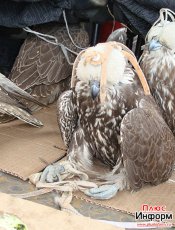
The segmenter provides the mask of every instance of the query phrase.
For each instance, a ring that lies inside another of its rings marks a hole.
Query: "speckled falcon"
[[[132,52],[122,44],[113,42],[99,44],[80,53],[74,64],[72,79],[72,89],[63,93],[59,98],[58,103],[58,121],[64,143],[68,146],[68,160],[79,170],[88,174],[90,178],[107,181],[111,185],[90,189],[86,194],[99,199],[107,199],[115,195],[118,190],[122,190],[128,188],[135,189],[139,189],[145,184],[156,185],[167,180],[171,175],[175,157],[175,140],[171,131],[163,119],[159,110],[153,98],[150,94],[149,88],[142,72]],[[100,173],[94,166],[97,159],[105,167],[109,169],[110,173]],[[135,70],[130,66],[129,61],[133,64]]]
[[[174,13],[168,9],[160,9],[160,17],[154,24],[148,33],[146,38],[146,42],[141,61],[141,66],[150,87],[150,89],[156,101],[162,110],[163,116],[165,120],[175,135],[175,73],[175,13]]]

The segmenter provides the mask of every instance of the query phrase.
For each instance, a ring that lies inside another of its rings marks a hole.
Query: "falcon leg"
[[[80,127],[74,134],[71,142],[69,147],[68,154],[68,159],[78,170],[86,172],[92,170],[93,160],[93,152],[89,145],[84,138],[84,134],[82,129]]]
[[[107,184],[100,186],[97,188],[92,188],[85,191],[85,193],[86,195],[91,197],[91,198],[103,200],[106,199],[110,199],[116,195],[118,191],[121,191],[127,188],[127,179],[126,175],[125,170],[123,170],[118,174],[116,176],[115,183],[111,184]]]
[[[86,169],[90,171],[90,167],[92,163],[91,160],[91,153],[88,145],[84,139],[83,133],[81,129],[77,129],[79,130],[75,131],[69,147],[68,154],[68,161],[58,162],[52,165],[47,166],[40,176],[40,181],[43,182],[51,183],[61,181],[65,179],[70,177],[77,176],[83,179],[84,180],[88,180],[88,177],[86,173]],[[81,172],[84,171],[85,173]]]

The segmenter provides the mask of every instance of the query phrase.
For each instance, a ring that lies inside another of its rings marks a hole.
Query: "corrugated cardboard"
[[[10,213],[11,214],[15,215],[22,220],[24,224],[26,224],[29,230],[54,230],[58,229],[63,230],[87,230],[91,229],[102,230],[121,230],[124,228],[119,228],[108,225],[107,224],[98,222],[89,218],[87,218],[70,214],[42,205],[29,201],[24,200],[17,198],[15,198],[6,194],[0,193],[0,212]]]
[[[62,141],[59,131],[56,118],[56,106],[54,105],[48,108],[45,108],[34,114],[34,115],[44,123],[44,127],[40,128],[37,128],[24,123],[22,121],[16,120],[5,124],[1,124],[0,131],[0,170],[16,176],[24,180],[26,180],[31,174],[39,172],[49,164],[56,161],[65,155],[65,151],[54,147],[55,145],[61,148],[66,149]]]
[[[97,205],[106,207],[107,208],[111,208],[115,210],[118,210],[125,211],[134,215],[136,211],[141,211],[141,205],[146,204],[154,206],[166,206],[166,210],[169,211],[173,212],[174,216],[173,217],[173,222],[175,225],[175,169],[170,179],[170,180],[157,186],[147,186],[143,188],[136,192],[128,191],[122,191],[117,193],[114,198],[113,198],[109,200],[98,200],[92,199],[81,192],[75,192],[74,195],[75,198],[82,199],[86,201],[86,202],[90,202]],[[104,165],[103,167],[98,167],[98,170],[102,173],[108,172],[104,169]]]
[[[66,149],[61,139],[56,120],[56,110],[55,106],[49,107],[51,108],[44,109],[34,115],[38,118],[46,125],[42,128],[36,128],[23,123],[17,120],[3,125],[1,125],[0,134],[0,153],[1,157],[0,164],[0,170],[4,171],[17,176],[24,180],[26,180],[30,175],[38,172],[47,166],[42,160],[51,163],[61,158],[65,153],[66,151],[55,148],[54,144],[64,149]],[[103,205],[106,207],[110,207],[128,212],[135,213],[135,211],[140,211],[142,204],[159,205],[166,205],[168,211],[173,211],[174,215],[174,219],[173,222],[175,222],[175,183],[169,184],[168,182],[154,187],[148,187],[132,193],[128,191],[120,192],[112,199],[105,201],[93,200],[81,193],[76,193],[75,196],[81,199],[92,202],[99,205]],[[175,181],[175,172],[173,178]]]
[[[90,198],[79,192],[74,194],[75,197],[98,205],[103,206],[110,208],[122,210],[133,214],[137,211],[141,211],[141,205],[146,204],[154,206],[166,206],[166,210],[169,211],[173,212],[174,216],[172,221],[174,225],[175,223],[175,183],[166,182],[161,184],[157,186],[154,186],[146,187],[136,192],[126,191],[122,191],[117,193],[117,195],[113,198],[109,200],[95,200]],[[175,171],[172,177],[173,180],[175,177]]]

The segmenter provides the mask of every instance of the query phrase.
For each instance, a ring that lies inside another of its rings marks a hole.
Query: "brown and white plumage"
[[[101,179],[109,181],[115,180],[117,185],[117,190],[125,189],[129,184],[130,188],[137,189],[141,188],[145,184],[151,184],[156,185],[166,180],[170,177],[175,159],[175,140],[172,133],[164,121],[156,104],[151,95],[145,95],[136,73],[131,67],[121,51],[115,49],[107,54],[105,53],[109,46],[106,42],[91,48],[92,56],[88,56],[88,51],[78,57],[78,61],[75,67],[76,76],[75,87],[70,90],[65,92],[59,97],[58,104],[58,119],[61,132],[65,143],[68,147],[68,158],[79,169],[89,174],[90,177]],[[94,99],[92,91],[97,89],[97,85],[92,87],[92,81],[101,81],[101,65],[96,63],[107,59],[106,75],[107,79],[106,86],[106,99],[102,104],[99,91]],[[95,161],[96,158],[113,171],[104,175],[92,169]]]
[[[174,90],[175,86],[175,13],[173,16],[173,13],[167,9],[162,9],[160,12],[161,17],[150,30],[147,35],[145,48],[142,57],[141,62],[141,66],[145,75],[147,79],[152,93],[156,101],[162,110],[163,116],[165,120],[175,135],[175,94]],[[166,14],[168,21],[166,20]],[[164,16],[162,15],[164,12]]]
[[[166,124],[159,112],[155,113],[155,108],[154,104],[150,103],[146,100],[142,99],[141,103],[142,105],[127,113],[127,114],[122,121],[121,126],[121,135],[123,140],[121,146],[122,151],[126,158],[125,165],[127,172],[128,178],[132,189],[136,189],[140,188],[145,184],[156,185],[165,181],[168,180],[171,174],[173,165],[171,164],[175,161],[174,146],[174,139],[172,133]],[[168,160],[168,156],[170,157]]]
[[[13,118],[17,118],[25,122],[38,127],[43,125],[42,124],[41,122],[31,115],[29,108],[24,104],[23,105],[22,101],[25,100],[27,105],[28,102],[35,104],[36,104],[41,107],[41,106],[45,106],[43,104],[38,101],[29,94],[15,85],[15,84],[5,77],[4,75],[0,74],[0,123],[8,122],[9,121],[15,119]]]
[[[58,98],[59,94],[65,90],[69,89],[70,84],[70,79],[72,68],[68,63],[60,47],[42,40],[35,35],[28,34],[27,38],[23,44],[17,57],[10,75],[10,79],[21,88],[25,90],[38,100],[48,105],[53,102]],[[58,25],[57,23],[51,23],[49,24],[41,25],[34,28],[38,32],[54,36],[56,37],[58,42],[64,45],[73,51],[78,52],[78,50],[71,41],[69,37],[65,26]],[[77,26],[70,26],[70,34],[77,45],[84,47],[88,46],[88,35],[86,31]],[[73,62],[76,56],[68,51],[68,55],[71,62]],[[39,106],[28,105],[32,111],[37,110]]]
[[[69,91],[65,91],[62,96],[58,98],[57,105],[57,110],[58,114],[57,118],[59,126],[61,130],[62,139],[63,139],[65,145],[68,147],[71,141],[73,133],[74,132],[77,125],[77,119],[78,119],[76,111],[74,106],[72,100],[70,100],[73,94],[72,90],[67,90]],[[64,111],[64,108],[67,108],[67,111]],[[65,118],[66,115],[66,120]]]

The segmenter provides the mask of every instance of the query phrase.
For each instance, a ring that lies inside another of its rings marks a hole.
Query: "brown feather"
[[[125,166],[127,171],[127,175],[132,189],[137,189],[141,188],[145,184],[149,184],[156,185],[165,181],[170,177],[173,169],[173,165],[175,161],[175,140],[173,135],[171,131],[165,122],[160,114],[155,109],[152,103],[153,102],[149,103],[149,98],[144,98],[146,99],[142,99],[142,108],[138,108],[134,109],[127,113],[127,114],[122,121],[121,128],[121,135],[122,141],[121,145],[122,151],[125,161]]]
[[[27,38],[21,48],[18,57],[17,57],[10,75],[10,79],[14,82],[21,88],[28,92],[38,100],[46,104],[49,104],[56,100],[61,92],[65,89],[69,89],[69,85],[64,84],[64,87],[62,87],[62,81],[65,79],[70,77],[72,68],[68,63],[60,47],[49,43],[42,40],[34,35],[29,34]],[[69,48],[77,52],[79,51],[72,43],[69,38],[66,28],[55,23],[37,26],[33,29],[39,32],[49,34],[55,36],[59,42],[65,45]],[[70,26],[70,33],[76,43],[80,46],[84,47],[88,46],[88,34],[82,29],[77,26]],[[70,61],[74,61],[75,57],[72,53],[68,53],[69,55]],[[29,104],[30,110],[36,110],[37,108],[33,104]],[[43,93],[46,89],[47,93]],[[57,86],[60,84],[60,87]]]
[[[170,50],[165,47],[160,48],[162,49],[156,51],[148,52],[146,48],[143,54],[142,60],[141,62],[141,66],[145,75],[147,79],[153,96],[158,104],[162,110],[162,113],[165,120],[170,128],[173,132],[175,135],[175,95],[174,91],[175,85],[175,64],[174,53]]]
[[[65,143],[68,147],[68,159],[75,164],[78,169],[84,171],[90,176],[99,180],[116,181],[122,171],[125,172],[130,183],[130,187],[134,189],[139,189],[145,184],[149,184],[156,185],[166,180],[170,177],[175,159],[175,140],[173,134],[166,124],[159,109],[152,96],[146,96],[136,74],[133,70],[130,65],[126,64],[124,74],[117,84],[106,84],[106,100],[102,105],[100,102],[100,94],[93,100],[89,79],[81,80],[77,78],[73,89],[64,93],[59,99],[58,105],[59,115],[58,119],[61,132]],[[112,170],[108,173],[101,174],[98,170],[92,170],[95,163],[95,158]],[[121,189],[126,188],[127,182],[119,188]],[[122,180],[127,181],[124,174]]]

